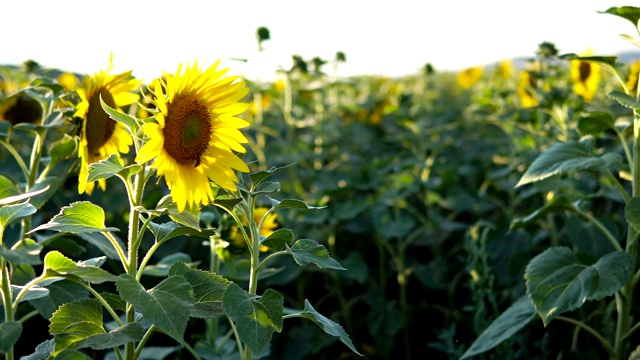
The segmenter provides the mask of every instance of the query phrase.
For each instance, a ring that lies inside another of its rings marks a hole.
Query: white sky
[[[640,50],[621,38],[619,34],[638,35],[630,22],[617,16],[597,13],[613,6],[637,5],[634,1],[586,0],[451,0],[386,0],[265,0],[221,1],[109,0],[105,1],[77,0],[14,0],[3,3],[0,18],[0,64],[18,64],[32,58],[44,66],[82,73],[92,73],[107,65],[109,54],[113,50],[116,71],[132,70],[136,76],[146,81],[161,75],[163,70],[174,72],[179,62],[223,59],[223,65],[231,67],[230,74],[243,74],[250,78],[271,79],[278,67],[290,68],[292,55],[297,54],[308,60],[317,55],[324,59],[333,59],[337,51],[344,51],[348,61],[339,68],[340,75],[375,74],[395,76],[415,73],[429,62],[438,70],[457,70],[509,58],[534,55],[541,41],[554,42],[561,53],[580,53],[592,47],[598,55],[613,55],[619,51]],[[256,29],[264,25],[271,31],[271,40],[264,43],[265,51],[258,57]],[[250,58],[247,64],[227,60],[231,58]],[[328,65],[324,71],[332,72]]]

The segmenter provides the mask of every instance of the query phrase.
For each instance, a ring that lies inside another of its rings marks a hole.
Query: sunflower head
[[[143,130],[148,139],[136,157],[136,161],[142,163],[154,160],[150,167],[157,169],[157,175],[163,177],[180,212],[188,206],[207,205],[213,202],[213,193],[210,181],[227,190],[235,191],[238,179],[234,170],[249,172],[248,166],[235,154],[246,152],[242,144],[249,142],[239,129],[249,125],[246,121],[236,116],[250,108],[248,104],[239,102],[249,91],[237,77],[224,76],[229,69],[218,69],[219,61],[205,69],[199,67],[197,62],[184,68],[180,65],[176,73],[167,75],[165,81],[154,81],[153,97],[152,102],[156,107],[155,116],[156,122],[148,122],[143,125]]]
[[[84,80],[83,86],[76,90],[81,100],[76,106],[74,116],[81,119],[79,156],[81,160],[78,189],[79,193],[91,194],[95,186],[94,182],[87,182],[88,174],[88,166],[93,163],[105,159],[115,153],[119,158],[121,153],[127,153],[132,143],[132,139],[125,126],[110,118],[103,109],[100,102],[101,97],[106,104],[115,109],[135,103],[140,97],[133,92],[138,89],[140,81],[133,78],[130,71],[115,75],[111,75],[112,66],[112,56],[106,70],[101,70],[92,76],[87,76]],[[106,190],[106,180],[102,179],[97,182],[102,190]]]
[[[522,106],[526,108],[529,107],[533,107],[538,105],[538,101],[535,96],[534,91],[537,87],[537,83],[536,76],[530,71],[525,70],[520,73],[520,80],[517,92],[521,101]]]
[[[477,83],[480,79],[483,73],[483,68],[479,66],[475,67],[469,68],[458,73],[457,78],[458,83],[462,89],[466,89],[470,88]]]
[[[631,94],[636,94],[637,92],[638,86],[638,82],[640,71],[640,60],[637,61],[631,65],[630,70],[629,77],[627,82],[627,86]]]
[[[574,92],[582,97],[587,102],[592,101],[597,91],[601,76],[600,71],[600,65],[595,62],[576,60],[571,60],[571,80],[572,78]],[[587,56],[591,54],[591,52],[587,52]]]

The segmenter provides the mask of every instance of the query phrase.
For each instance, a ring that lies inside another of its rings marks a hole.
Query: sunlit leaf
[[[628,108],[633,109],[640,110],[640,103],[636,101],[636,99],[625,93],[618,90],[614,90],[607,94],[607,96],[617,101],[621,105]]]
[[[117,110],[112,108],[103,101],[100,96],[100,102],[102,107],[107,114],[114,120],[124,125],[131,130],[132,133],[134,134],[138,132],[139,127],[138,123],[135,118],[127,114],[125,114]]]
[[[252,183],[252,187],[255,189],[263,180],[293,165],[294,164],[291,164],[280,167],[273,167],[268,170],[264,171],[260,171],[255,173],[249,174],[249,177]]]
[[[12,249],[10,250],[6,250],[0,247],[0,256],[6,259],[14,265],[25,264],[34,265],[38,265],[42,263],[39,255],[42,249],[42,245],[31,239],[25,239]]]
[[[106,159],[89,165],[88,176],[87,181],[90,182],[102,179],[106,179],[111,177],[117,175],[125,179],[127,179],[134,174],[139,172],[142,170],[142,166],[138,164],[132,164],[125,167],[118,158],[117,154],[112,154]]]
[[[278,250],[283,249],[286,245],[290,245],[293,242],[294,234],[292,230],[284,228],[281,228],[276,230],[266,238],[262,240],[261,244],[266,246],[274,250]]]
[[[516,185],[516,187],[541,180],[556,175],[581,170],[601,171],[616,166],[622,162],[622,158],[619,154],[611,152],[598,156],[594,156],[590,153],[585,144],[577,142],[555,143],[536,158]]]
[[[280,201],[272,198],[268,197],[271,202],[273,209],[305,209],[309,210],[316,209],[322,209],[327,207],[325,206],[317,207],[308,205],[303,201],[295,199],[285,199]]]
[[[4,230],[10,225],[15,222],[31,215],[32,215],[36,212],[36,208],[28,202],[12,205],[7,205],[0,207],[0,229]]]
[[[62,232],[77,233],[106,232],[104,231],[118,231],[118,228],[109,227],[105,227],[105,214],[102,208],[87,201],[79,201],[62,208],[60,213],[54,216],[48,223],[41,225],[30,231],[30,233],[42,230],[53,230]]]
[[[191,227],[186,227],[181,225],[174,222],[167,222],[162,224],[158,224],[151,222],[150,224],[150,228],[156,239],[156,243],[162,243],[173,238],[184,235],[189,236],[197,236],[207,238],[215,234],[215,230],[211,229],[195,229]]]
[[[77,263],[66,257],[58,251],[49,251],[45,257],[44,260],[45,273],[47,277],[55,277],[59,276],[64,277],[75,277],[88,282],[97,284],[105,282],[109,282],[118,280],[116,276],[104,270],[94,266],[90,266],[82,263]]]
[[[101,303],[94,299],[84,299],[62,305],[53,315],[50,320],[49,330],[50,334],[54,336],[55,344],[55,350],[52,356],[65,349],[74,347],[75,343],[86,339],[94,335],[107,333],[102,325],[103,311]]]
[[[633,24],[634,28],[637,28],[640,17],[640,8],[631,6],[624,6],[620,7],[611,7],[605,11],[598,12],[603,13],[615,15],[623,18],[628,20]]]
[[[554,247],[548,249],[531,260],[526,268],[525,276],[527,291],[534,304],[536,310],[546,326],[554,318],[560,314],[581,307],[586,300],[597,300],[613,294],[625,284],[629,278],[631,270],[631,259],[628,253],[620,251],[610,253],[602,257],[594,265],[587,265],[579,262],[574,253],[567,247]]]

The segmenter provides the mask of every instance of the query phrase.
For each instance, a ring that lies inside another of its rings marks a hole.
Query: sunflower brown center
[[[109,107],[116,108],[115,100],[109,90],[100,87],[89,99],[89,104],[85,127],[86,131],[84,135],[86,137],[89,154],[96,156],[98,155],[98,151],[111,137],[115,128],[116,122],[109,117],[100,104],[100,97]]]
[[[591,66],[589,63],[585,62],[581,62],[580,67],[580,79],[583,83],[584,82],[589,78],[591,71]]]
[[[167,109],[168,113],[165,120],[165,126],[163,133],[165,139],[164,144],[164,148],[170,156],[174,158],[178,163],[183,165],[192,164],[196,168],[200,163],[201,158],[208,148],[211,134],[210,121],[210,115],[207,107],[203,102],[189,95],[175,97],[173,102],[167,105]]]

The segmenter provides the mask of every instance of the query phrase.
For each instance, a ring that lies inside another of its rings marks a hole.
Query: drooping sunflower
[[[480,79],[483,73],[483,68],[479,66],[475,67],[469,68],[462,71],[457,74],[457,81],[461,88],[466,89],[470,88],[477,83]]]
[[[592,101],[597,91],[601,76],[600,71],[600,65],[595,62],[576,60],[571,60],[571,78],[574,84],[573,87],[575,93],[583,98],[587,102]],[[585,55],[590,55],[590,52]]]
[[[91,194],[95,186],[94,182],[87,182],[89,164],[103,160],[114,154],[118,155],[128,153],[129,149],[133,142],[131,136],[124,125],[110,118],[101,106],[100,98],[109,106],[116,109],[135,103],[140,97],[132,91],[137,90],[141,81],[131,77],[132,70],[115,75],[111,75],[113,63],[111,57],[107,69],[98,71],[92,76],[87,76],[84,80],[83,87],[76,89],[81,101],[76,105],[74,116],[82,119],[82,126],[79,134],[80,140],[78,155],[81,160],[78,182],[78,192]],[[97,182],[103,192],[106,188],[106,179],[102,179]]]
[[[205,69],[201,69],[196,62],[191,66],[187,64],[185,68],[180,64],[175,74],[166,74],[166,81],[154,81],[154,96],[151,102],[157,107],[156,122],[148,122],[143,125],[143,130],[149,141],[139,150],[136,161],[142,163],[155,159],[151,166],[157,170],[157,176],[163,176],[170,190],[172,198],[181,213],[187,206],[206,205],[213,202],[213,192],[209,183],[210,179],[220,187],[233,191],[237,189],[236,184],[238,180],[234,170],[249,172],[248,166],[235,154],[247,151],[241,144],[249,142],[239,129],[248,126],[248,122],[235,116],[249,109],[250,104],[239,102],[250,90],[244,86],[244,81],[236,81],[238,76],[225,76],[229,69],[218,70],[219,61]]]

